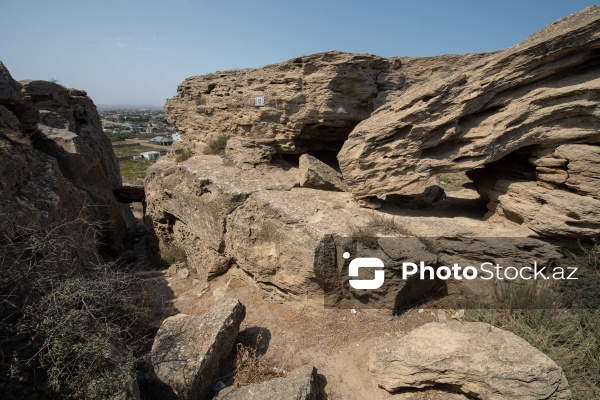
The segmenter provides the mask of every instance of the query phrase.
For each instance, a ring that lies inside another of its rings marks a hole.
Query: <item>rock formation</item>
[[[103,132],[95,106],[84,91],[65,88],[58,84],[44,81],[14,81],[4,66],[0,62],[0,130],[3,154],[0,160],[0,186],[2,190],[0,198],[3,211],[0,221],[0,231],[9,239],[13,239],[20,227],[38,228],[53,223],[67,222],[82,217],[97,225],[106,250],[117,251],[121,249],[127,223],[132,221],[131,211],[116,202],[111,189],[121,186],[120,174],[110,141]]]
[[[214,400],[245,400],[249,399],[260,400],[287,399],[302,400],[317,400],[316,368],[309,366],[304,366],[298,368],[291,372],[287,377],[277,378],[264,382],[251,384],[232,390],[225,390],[219,393]]]
[[[546,263],[560,256],[551,245],[525,237],[577,238],[597,236],[600,228],[598,103],[598,58],[600,11],[594,6],[550,25],[517,46],[496,53],[409,59],[327,52],[255,69],[217,73],[187,79],[165,107],[170,120],[182,132],[196,155],[179,165],[169,158],[156,163],[146,179],[147,208],[162,244],[175,243],[185,249],[189,264],[202,280],[210,280],[237,265],[267,296],[302,306],[319,306],[332,268],[345,268],[341,254],[367,236],[435,236],[458,237],[449,249],[465,249],[466,262],[481,262],[477,250],[500,259],[515,252]],[[475,199],[448,198],[437,184],[438,174],[466,171],[489,210],[476,218],[456,218],[467,208],[479,206]],[[405,283],[389,275],[396,292],[371,292],[383,305],[399,305]],[[437,264],[453,261],[438,245],[435,254],[423,254]],[[426,207],[437,200],[445,212],[406,212],[408,208]],[[400,262],[382,249],[376,238],[373,243],[390,264]],[[477,241],[476,237],[513,237],[519,240]],[[377,214],[358,206],[383,207],[385,214]],[[254,105],[255,96],[264,96],[265,105]],[[335,238],[349,238],[351,244],[343,244]],[[464,209],[450,212],[456,203]],[[343,176],[339,177],[337,160]]]
[[[600,141],[599,81],[600,8],[590,8],[551,24],[520,44],[486,57],[443,80],[432,80],[426,84],[416,85],[393,101],[381,107],[353,130],[338,156],[343,174],[354,195],[360,198],[372,196],[383,198],[390,195],[417,192],[431,184],[431,179],[441,174],[469,170],[482,195],[490,200],[490,210],[526,225],[541,235],[583,237],[596,236],[600,225],[597,196],[588,195],[598,174],[590,162],[595,157]],[[593,167],[584,175],[581,164]],[[574,182],[587,182],[587,191]]]
[[[245,307],[236,299],[227,299],[216,305],[202,317],[198,317],[180,314],[167,318],[162,324],[156,335],[152,349],[151,356],[154,370],[159,380],[168,385],[182,400],[207,398],[218,376],[220,365],[232,349],[234,342],[239,331],[239,327],[245,316]]]
[[[369,117],[373,111],[411,86],[431,79],[445,76],[479,59],[483,55],[447,56],[421,59],[401,58],[387,59],[371,55],[358,55],[333,51],[302,57],[257,69],[219,72],[187,79],[179,87],[177,96],[168,100],[165,108],[170,122],[182,132],[188,143],[209,142],[220,135],[225,134],[253,141],[273,139],[262,144],[274,153],[295,154],[321,150],[339,150],[350,132],[359,122]],[[264,96],[265,106],[255,106],[256,96]]]
[[[339,191],[348,191],[348,187],[343,180],[340,174],[331,167],[318,159],[308,154],[303,154],[299,160],[300,186],[324,190]]]
[[[421,326],[400,338],[387,340],[372,350],[369,370],[376,376],[380,386],[391,392],[404,388],[417,388],[432,387],[436,385],[448,385],[457,391],[481,400],[520,399],[570,399],[571,395],[567,380],[561,368],[548,357],[519,337],[509,332],[484,323],[461,323],[457,322],[441,323],[434,322]]]

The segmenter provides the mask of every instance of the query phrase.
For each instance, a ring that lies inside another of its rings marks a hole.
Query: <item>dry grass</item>
[[[573,399],[591,400],[600,398],[600,312],[598,296],[600,292],[600,245],[589,249],[582,248],[581,255],[571,255],[564,265],[579,267],[579,280],[566,282],[564,287],[545,288],[528,287],[513,285],[505,287],[498,297],[503,308],[497,309],[475,309],[467,310],[467,319],[486,322],[510,331],[523,338],[554,360],[564,371],[570,383]]]
[[[242,343],[238,343],[236,348],[237,352],[236,365],[234,379],[234,383],[237,387],[255,383],[263,382],[274,378],[287,376],[287,371],[277,368],[269,368],[263,364],[258,351],[263,338],[262,332],[258,332],[254,346],[249,346]]]

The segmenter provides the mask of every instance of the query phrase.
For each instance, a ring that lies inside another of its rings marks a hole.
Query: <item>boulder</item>
[[[310,188],[333,191],[348,191],[348,187],[344,182],[340,173],[325,163],[314,157],[308,154],[304,154],[300,157],[299,162],[300,186]]]
[[[598,127],[600,123],[598,110],[600,42],[600,8],[593,6],[578,13],[552,23],[520,44],[487,56],[444,79],[433,79],[421,85],[414,85],[394,100],[375,110],[371,116],[357,125],[349,136],[338,156],[343,177],[357,198],[380,197],[396,194],[409,195],[408,187],[444,173],[475,170],[521,149],[531,152],[535,149],[576,143],[591,145],[599,143]],[[545,178],[558,183],[564,180],[564,173]],[[414,192],[418,194],[423,187],[417,186]]]
[[[235,389],[224,389],[215,396],[215,400],[246,400],[250,399],[257,400],[287,400],[291,399],[298,400],[316,400],[318,391],[317,386],[317,378],[316,369],[312,366],[304,366],[294,369],[290,374],[285,377],[272,379],[264,382],[251,384]]]
[[[600,200],[591,196],[581,196],[568,190],[561,190],[543,185],[538,182],[514,179],[493,178],[493,175],[486,175],[486,185],[478,185],[478,190],[480,194],[489,200],[488,207],[492,214],[501,215],[518,223],[526,225],[533,231],[542,236],[550,237],[591,238],[598,237],[600,230]]]
[[[454,322],[444,323],[432,322],[413,330],[404,336],[387,340],[374,348],[371,353],[369,369],[380,386],[391,393],[406,388],[425,388],[440,385],[448,385],[469,396],[484,400],[565,399],[571,398],[568,382],[561,368],[551,359],[519,337],[507,331],[480,322],[464,323]]]
[[[164,320],[156,335],[151,352],[151,358],[157,378],[168,386],[182,399],[205,399],[211,392],[212,388],[219,376],[219,369],[221,364],[231,351],[241,323],[245,316],[245,307],[236,299],[227,299],[217,304],[202,317],[179,314]]]
[[[155,233],[164,244],[173,240],[185,250],[189,267],[194,268],[199,278],[205,281],[226,271],[233,259],[223,251],[225,246],[224,237],[226,230],[226,217],[237,208],[254,192],[263,188],[267,190],[290,190],[296,183],[296,175],[273,167],[265,170],[249,169],[243,171],[231,165],[226,165],[221,157],[214,155],[197,156],[177,165],[166,159],[159,161],[149,169],[145,187],[146,198],[148,203],[147,213],[152,219]]]

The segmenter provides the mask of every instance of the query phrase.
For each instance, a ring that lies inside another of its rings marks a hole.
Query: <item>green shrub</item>
[[[2,242],[0,257],[3,261],[0,267],[0,303],[11,305],[0,309],[0,350],[3,357],[0,367],[0,392],[4,398],[19,399],[105,399],[123,395],[134,378],[134,366],[136,351],[141,343],[140,328],[146,321],[147,312],[129,276],[114,263],[93,263],[89,256],[95,252],[91,247],[82,251],[73,247],[76,242],[67,235],[69,231],[80,232],[80,228],[93,230],[85,221],[77,220],[60,226],[34,230],[23,229],[18,240]],[[90,239],[90,247],[96,243]]]
[[[149,260],[150,267],[154,269],[164,269],[168,268],[173,264],[182,262],[185,263],[187,262],[185,250],[177,245],[170,243],[172,244],[165,245],[161,248],[158,254],[155,254],[150,257]]]
[[[446,176],[440,176],[439,179],[439,181],[444,183],[447,184],[451,183],[456,179]]]
[[[177,163],[182,162],[187,160],[192,156],[192,152],[190,148],[188,147],[183,147],[180,152],[177,153],[175,159]]]
[[[213,155],[214,154],[223,154],[225,150],[228,141],[230,137],[230,135],[225,134],[221,133],[211,140],[210,140],[208,144],[211,149]]]
[[[124,141],[129,138],[130,138],[130,135],[126,133],[120,132],[119,133],[115,133],[110,135],[109,137],[111,141],[111,142],[115,142]]]
[[[562,266],[577,266],[579,275],[577,281],[569,281],[557,287],[537,287],[533,285],[506,285],[500,292],[498,298],[501,302],[499,309],[474,309],[466,310],[466,317],[471,320],[486,322],[513,332],[523,338],[546,354],[562,367],[568,379],[574,399],[600,399],[600,310],[597,297],[600,292],[600,245],[590,249],[583,248],[579,255],[570,254]]]

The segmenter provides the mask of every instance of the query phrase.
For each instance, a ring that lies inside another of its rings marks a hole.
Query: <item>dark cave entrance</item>
[[[292,141],[293,147],[297,151],[291,152],[279,151],[273,160],[274,164],[278,165],[284,168],[299,167],[299,159],[302,154],[308,154],[318,159],[331,167],[341,173],[337,156],[348,137],[361,120],[328,120],[324,122],[314,123],[308,123],[302,127],[299,135]]]

